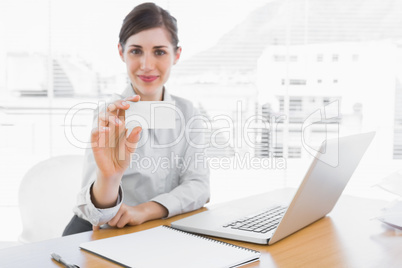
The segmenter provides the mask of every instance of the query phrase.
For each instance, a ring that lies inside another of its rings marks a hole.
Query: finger
[[[106,131],[104,136],[105,141],[108,142],[107,147],[111,148],[115,148],[118,146],[124,146],[125,132],[126,130],[124,125],[121,125],[124,123],[120,123],[122,124],[116,126],[114,125],[110,127],[109,126],[109,131]]]
[[[97,143],[99,139],[99,137],[100,129],[98,128],[93,128],[91,132],[91,143]]]
[[[98,146],[102,148],[108,147],[115,147],[117,143],[116,138],[120,135],[123,130],[123,122],[114,115],[107,113],[99,113],[99,122],[98,133],[95,129],[93,130],[91,140],[92,138],[92,147],[96,147],[96,144],[93,142],[97,140],[98,142]]]
[[[124,212],[125,211],[125,207],[124,204],[122,204],[119,210],[116,214],[108,223],[110,226],[115,227],[118,222],[121,216]]]
[[[129,222],[130,220],[130,216],[128,212],[126,211],[121,217],[118,222],[116,226],[116,227],[121,228],[125,227]]]
[[[123,124],[125,121],[125,110],[129,109],[130,105],[126,100],[118,100],[108,106],[108,110],[110,114],[112,114],[116,116],[113,120],[114,123],[117,123],[117,125],[123,125]]]
[[[117,106],[111,105],[110,109],[112,113],[116,111],[117,116],[124,124],[125,120],[125,111],[130,108],[130,103],[128,102],[137,102],[140,100],[140,96],[139,95],[135,95],[135,96],[126,97],[123,101],[118,101],[118,103],[123,106],[115,105]],[[116,104],[116,103],[117,102],[113,103]]]
[[[111,126],[109,125],[112,124],[116,126],[122,125],[123,123],[118,117],[118,116],[108,113],[99,113],[98,118],[98,122],[99,128]]]
[[[138,126],[134,128],[128,136],[127,139],[127,146],[130,148],[135,148],[140,138],[140,134],[142,130],[143,129],[139,126]]]
[[[117,116],[124,124],[125,120],[125,110],[123,109],[119,109],[117,113]]]
[[[106,139],[110,130],[108,127],[103,127],[99,128],[96,128],[92,129],[91,134],[91,147],[95,148],[98,147],[105,147],[106,143]]]
[[[116,214],[115,217],[112,218],[108,223],[110,226],[115,227],[119,221],[121,217],[121,214]]]
[[[138,102],[140,100],[140,96],[138,95],[134,95],[136,96],[132,96],[126,97],[122,103],[123,104],[127,103],[129,105],[127,109],[119,109],[117,115],[120,120],[124,122],[125,120],[125,112],[130,106],[130,102]]]
[[[125,145],[127,149],[127,150],[130,154],[134,152],[137,146],[137,144],[140,139],[140,134],[142,130],[142,128],[138,126],[139,127],[134,128],[131,132],[126,139],[126,141]]]
[[[133,95],[135,96],[130,96],[125,98],[126,101],[130,101],[135,102],[140,101],[140,96],[138,95]]]
[[[99,111],[98,118],[98,126],[100,127],[104,127],[108,126],[107,114],[106,111],[101,111],[100,113]]]
[[[93,225],[92,227],[93,231],[97,231],[101,229],[99,228],[101,227]]]
[[[130,107],[129,103],[125,100],[118,100],[113,103],[108,105],[107,111],[111,113],[118,113],[116,112],[120,109],[126,110]]]

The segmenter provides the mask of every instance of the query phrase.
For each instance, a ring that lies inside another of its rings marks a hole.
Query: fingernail
[[[120,119],[116,118],[115,121],[119,126],[121,123],[122,123]]]
[[[123,106],[126,106],[128,103],[124,101],[122,103]]]

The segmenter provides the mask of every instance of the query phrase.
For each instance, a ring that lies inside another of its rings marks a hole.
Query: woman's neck
[[[164,92],[165,88],[163,87],[159,94],[158,93],[154,95],[144,95],[139,92],[136,88],[132,86],[134,92],[141,97],[141,101],[163,101]]]

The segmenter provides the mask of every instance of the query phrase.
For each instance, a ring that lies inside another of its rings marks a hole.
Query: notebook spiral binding
[[[259,253],[261,252],[244,247],[239,246],[225,242],[207,237],[198,235],[193,233],[187,232],[165,225],[163,225],[163,227],[169,229],[185,234],[202,239],[213,242],[229,246],[231,247],[240,249],[255,253]]]

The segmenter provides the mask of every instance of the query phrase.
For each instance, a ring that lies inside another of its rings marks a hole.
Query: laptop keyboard
[[[283,206],[277,206],[270,208],[259,213],[239,219],[227,224],[223,225],[223,227],[228,228],[237,229],[245,231],[250,231],[260,233],[266,233],[276,228],[283,216],[286,211],[287,207]]]

